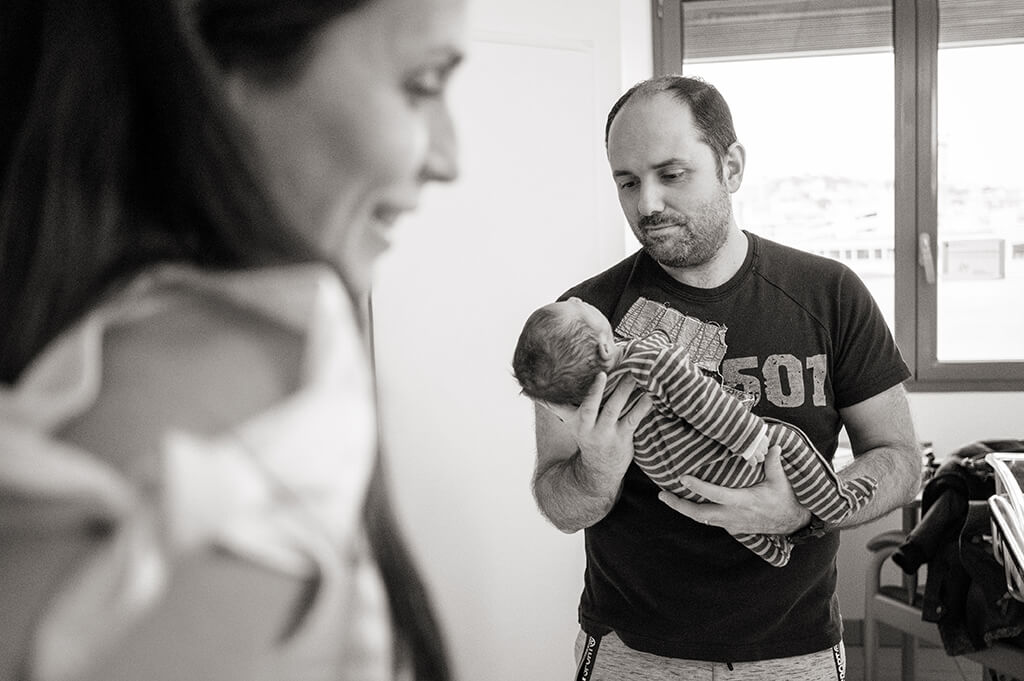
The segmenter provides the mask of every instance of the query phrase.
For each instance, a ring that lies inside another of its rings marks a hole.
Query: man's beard
[[[638,226],[633,228],[634,234],[651,257],[664,266],[672,268],[684,268],[698,266],[710,261],[718,252],[726,241],[732,217],[730,195],[724,186],[720,185],[721,191],[711,200],[702,205],[697,212],[690,213],[687,218],[675,213],[660,213],[649,216],[641,216]],[[665,224],[676,225],[678,230],[664,236],[649,233],[647,229]]]

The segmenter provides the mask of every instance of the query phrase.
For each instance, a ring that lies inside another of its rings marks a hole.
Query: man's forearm
[[[879,447],[856,457],[852,463],[838,473],[840,478],[846,480],[862,476],[872,477],[879,485],[869,502],[838,525],[843,528],[849,528],[872,521],[911,501],[919,490],[921,477],[921,459],[918,450],[892,447]]]
[[[581,456],[578,452],[569,458],[555,462],[537,471],[533,483],[534,495],[541,511],[557,528],[566,533],[573,533],[590,526],[604,518],[617,500],[621,490],[622,478],[601,476],[585,465]]]

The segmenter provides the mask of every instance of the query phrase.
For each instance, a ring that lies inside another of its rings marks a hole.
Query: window
[[[1007,87],[1005,72],[1006,65],[1024,65],[1024,44],[959,44],[957,31],[942,19],[950,2],[940,3],[937,98],[937,209],[936,238],[938,263],[936,280],[937,314],[936,352],[939,362],[985,361],[989,358],[1024,361],[1024,317],[1021,296],[1024,291],[1024,261],[1011,255],[1024,244],[1024,175],[1019,168],[1024,158],[1024,131],[1020,123],[1024,110],[1024,93],[1019,87]]]
[[[1010,0],[655,0],[655,70],[701,76],[718,87],[732,107],[738,135],[749,151],[743,189],[733,197],[739,225],[775,240],[845,262],[867,283],[894,332],[913,373],[912,390],[1021,390],[1024,382],[1024,230],[1024,175],[1014,168],[1024,157],[1024,92],[1008,77],[1024,64],[1024,3]]]

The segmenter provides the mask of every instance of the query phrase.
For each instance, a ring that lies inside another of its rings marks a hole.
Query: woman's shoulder
[[[170,426],[208,434],[221,430],[283,398],[297,386],[302,340],[298,335],[281,325],[201,296],[177,294],[174,302],[156,315],[110,329],[103,337],[101,381],[94,405],[73,424],[72,431],[118,432],[120,437],[145,437],[156,429]]]
[[[163,275],[161,281],[144,285],[145,291],[127,295],[125,300],[114,305],[120,310],[147,308],[147,313],[114,314],[115,319],[104,326],[99,354],[99,385],[92,404],[63,428],[62,437],[93,452],[102,452],[116,464],[126,465],[142,451],[155,451],[162,435],[171,429],[206,435],[221,432],[279,403],[301,387],[309,329],[287,317],[295,311],[291,306],[277,314],[274,303],[258,293],[268,282],[234,275],[224,282]],[[282,287],[307,273],[282,278],[280,273],[273,279]],[[288,290],[278,297],[296,299],[304,296]],[[235,295],[246,288],[251,295]]]

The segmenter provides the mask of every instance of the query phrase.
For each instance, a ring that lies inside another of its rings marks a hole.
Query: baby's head
[[[577,298],[571,298],[565,301],[545,305],[530,315],[519,338],[513,357],[513,372],[526,396],[555,405],[580,405],[599,372],[611,369],[617,360],[618,353],[611,324],[599,310]]]

